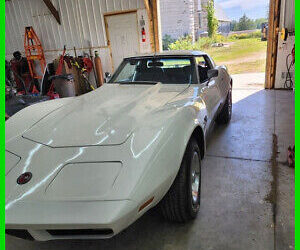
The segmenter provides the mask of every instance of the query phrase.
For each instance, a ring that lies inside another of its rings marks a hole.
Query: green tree
[[[216,17],[215,16],[214,1],[212,0],[208,0],[208,2],[206,8],[207,12],[208,28],[208,33],[209,37],[214,37],[216,35],[218,28],[218,21]]]
[[[165,34],[162,40],[163,46],[163,50],[168,50],[170,44],[174,43],[176,40],[177,39],[173,39],[170,35],[166,34]]]
[[[193,44],[191,35],[186,35],[188,36],[181,37],[173,43],[169,44],[168,49],[171,50],[193,50]]]
[[[238,26],[238,30],[240,31],[247,30],[255,29],[255,25],[253,21],[254,20],[252,20],[245,15],[247,14],[244,14],[239,20]]]
[[[258,18],[260,19],[255,19],[254,22],[256,29],[261,29],[261,24],[264,23],[268,22],[267,18]]]
[[[236,31],[238,27],[238,22],[236,20],[232,20],[234,21],[231,21],[230,26],[230,31]]]

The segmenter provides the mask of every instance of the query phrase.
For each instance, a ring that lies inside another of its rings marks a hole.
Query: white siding
[[[75,46],[80,56],[82,51],[88,52],[88,48],[92,47],[100,52],[101,59],[108,65],[106,70],[110,69],[111,65],[105,30],[104,19],[103,14],[110,12],[131,10],[138,9],[138,16],[143,15],[146,20],[147,16],[145,9],[143,0],[52,0],[53,5],[56,7],[60,15],[61,25],[59,25],[46,6],[41,0],[12,0],[6,2],[5,6],[6,12],[6,57],[10,59],[14,51],[19,50],[24,53],[24,30],[26,26],[32,26],[42,42],[46,57],[48,62],[57,56],[62,50],[64,45],[67,45],[68,53],[73,54],[73,47]],[[145,46],[145,44],[141,44],[141,51],[145,50],[149,50],[150,46]],[[145,28],[149,39],[149,32],[147,26]]]
[[[288,28],[289,31],[295,31],[295,0],[286,0],[285,3],[285,27]]]
[[[284,87],[284,83],[286,79],[287,70],[286,63],[286,58],[291,52],[295,43],[295,36],[289,36],[287,40],[288,41],[282,41],[280,38],[280,33],[278,36],[278,42],[277,59],[275,81],[275,88],[282,88]],[[295,82],[295,65],[293,65],[290,70],[293,80],[294,84]],[[288,63],[290,63],[292,59],[290,55]]]
[[[281,1],[280,18],[280,29],[284,27],[284,28],[288,28],[289,31],[295,31],[295,0],[283,0]]]
[[[174,38],[178,38],[183,36],[186,34],[193,34],[194,30],[193,29],[194,22],[193,18],[194,8],[194,0],[160,0],[160,5],[161,27],[162,37],[165,35],[169,35]]]

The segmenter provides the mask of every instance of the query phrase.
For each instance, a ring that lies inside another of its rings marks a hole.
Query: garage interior
[[[231,122],[225,126],[216,126],[208,142],[206,155],[202,164],[202,184],[200,213],[194,222],[183,224],[174,224],[163,221],[154,208],[117,236],[106,240],[69,240],[42,242],[31,242],[6,236],[6,250],[28,249],[150,249],[295,249],[295,242],[294,216],[295,212],[295,171],[288,164],[288,148],[295,146],[295,94],[293,89],[286,90],[284,84],[286,77],[286,58],[292,51],[295,41],[295,0],[270,0],[270,6],[268,43],[265,81],[261,82],[261,73],[252,73],[241,75],[233,75],[233,112]],[[107,73],[112,74],[123,58],[129,55],[162,51],[159,2],[164,0],[42,0],[6,0],[5,8],[6,14],[6,60],[11,61],[14,51],[19,51],[25,56],[24,41],[25,27],[33,27],[42,44],[45,62],[59,65],[60,55],[64,53],[72,57],[78,58],[82,55],[93,63],[98,54],[100,58],[101,71],[91,70],[88,74],[88,86],[92,88],[100,88]],[[63,74],[75,74],[76,95],[84,94],[86,90],[86,80],[74,69],[77,58],[70,69],[66,62],[61,65]],[[37,81],[44,82],[44,70],[35,62]],[[295,87],[294,68],[291,68],[291,79]],[[44,95],[49,93],[50,84]],[[24,81],[20,81],[20,85],[24,86]],[[281,39],[285,31],[286,37]]]

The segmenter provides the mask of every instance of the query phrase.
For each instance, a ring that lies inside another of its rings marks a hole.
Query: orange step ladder
[[[28,26],[30,27],[25,27],[25,31],[24,44],[25,54],[28,62],[29,68],[30,73],[32,78],[37,79],[42,79],[42,75],[39,75],[36,70],[34,61],[38,60],[39,61],[42,73],[43,75],[46,65],[46,63],[43,48],[41,43],[32,26]]]

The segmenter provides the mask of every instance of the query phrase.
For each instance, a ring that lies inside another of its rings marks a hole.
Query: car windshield
[[[155,58],[135,58],[125,59],[119,67],[109,82],[110,83],[131,84],[129,83],[140,84],[155,84],[158,82],[165,84],[188,84],[196,82],[196,77],[194,68],[194,64],[192,58],[174,57],[170,58],[156,57]]]

